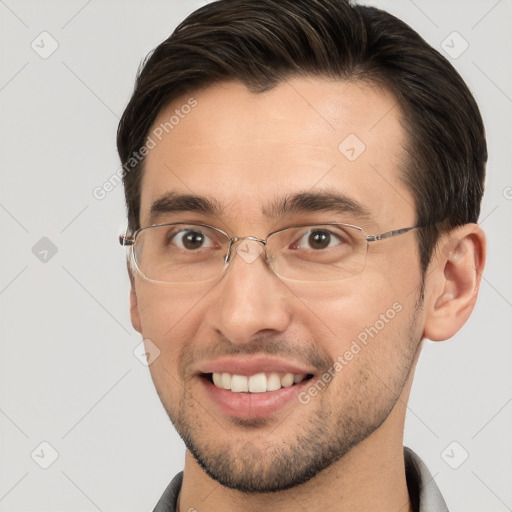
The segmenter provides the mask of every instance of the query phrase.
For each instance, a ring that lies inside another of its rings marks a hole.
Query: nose
[[[254,239],[246,239],[233,247],[233,252],[229,267],[216,288],[215,297],[209,312],[211,326],[221,335],[234,343],[249,343],[258,337],[274,335],[286,331],[291,321],[291,293],[284,284],[268,267],[265,260],[265,252],[262,244]]]

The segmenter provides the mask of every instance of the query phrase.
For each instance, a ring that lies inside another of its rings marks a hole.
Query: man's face
[[[165,285],[148,281],[136,272],[131,317],[144,338],[157,345],[162,353],[149,367],[159,396],[176,428],[199,463],[209,475],[226,486],[250,492],[278,490],[302,483],[344,456],[351,448],[375,433],[407,391],[410,373],[422,334],[423,316],[419,302],[421,275],[415,232],[369,244],[364,272],[339,282],[302,282],[281,280],[267,267],[263,255],[251,261],[238,252],[220,279],[204,282]],[[415,225],[414,199],[399,178],[406,137],[399,121],[400,111],[393,96],[374,86],[352,83],[336,83],[314,78],[290,80],[262,94],[251,94],[241,84],[229,83],[212,86],[177,100],[160,112],[153,129],[181,110],[180,120],[147,156],[141,191],[141,226],[175,222],[209,224],[235,236],[254,236],[264,239],[270,231],[291,225],[339,222],[361,226],[368,235]],[[280,389],[258,393],[230,391],[212,383],[212,373],[225,374],[222,382],[243,388],[248,377],[265,373],[254,380]],[[177,195],[203,196],[218,208],[213,214],[196,208],[192,201],[174,208]],[[342,196],[361,206],[360,213],[322,200],[326,194]],[[151,211],[156,202],[167,204],[170,211]],[[310,206],[293,200],[298,195],[311,197]],[[192,95],[198,106],[180,110]],[[289,387],[290,372],[298,382]]]

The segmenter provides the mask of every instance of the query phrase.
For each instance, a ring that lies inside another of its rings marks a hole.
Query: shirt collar
[[[405,447],[404,454],[406,477],[409,495],[414,512],[448,512],[447,506],[434,479],[426,466],[417,454],[409,448]]]

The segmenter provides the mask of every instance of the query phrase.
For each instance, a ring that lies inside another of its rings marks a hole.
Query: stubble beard
[[[186,446],[206,474],[225,487],[246,493],[272,493],[286,490],[305,483],[341,459],[355,446],[372,434],[386,419],[398,400],[413,367],[420,341],[416,324],[422,305],[421,295],[405,332],[401,334],[408,339],[407,348],[401,352],[396,363],[397,370],[388,384],[371,368],[359,369],[352,381],[346,381],[336,393],[346,398],[341,408],[332,400],[315,399],[315,407],[306,414],[299,414],[300,422],[290,422],[287,438],[272,439],[272,432],[284,430],[267,419],[253,420],[231,419],[240,432],[235,436],[225,435],[227,441],[219,444],[220,436],[210,435],[211,425],[215,428],[221,428],[201,407],[190,407],[191,395],[186,390],[182,393],[179,406],[173,413],[166,407],[167,413]],[[330,384],[343,377],[343,371]],[[327,386],[322,394],[328,393],[331,386]],[[263,434],[254,437],[259,428]],[[263,432],[269,432],[267,438]],[[254,442],[246,439],[254,438]]]

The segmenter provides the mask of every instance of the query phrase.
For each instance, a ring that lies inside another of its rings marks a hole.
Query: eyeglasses
[[[420,226],[414,226],[390,231],[377,235],[366,235],[362,228],[350,224],[336,223],[291,226],[270,232],[264,240],[253,236],[241,237],[232,237],[216,227],[200,224],[168,223],[139,228],[130,236],[119,236],[121,245],[130,247],[132,263],[140,274],[147,280],[162,283],[183,283],[208,281],[218,277],[224,272],[237,254],[248,263],[253,263],[263,252],[268,266],[279,278],[296,281],[339,281],[361,274],[366,264],[368,244],[406,233]]]

